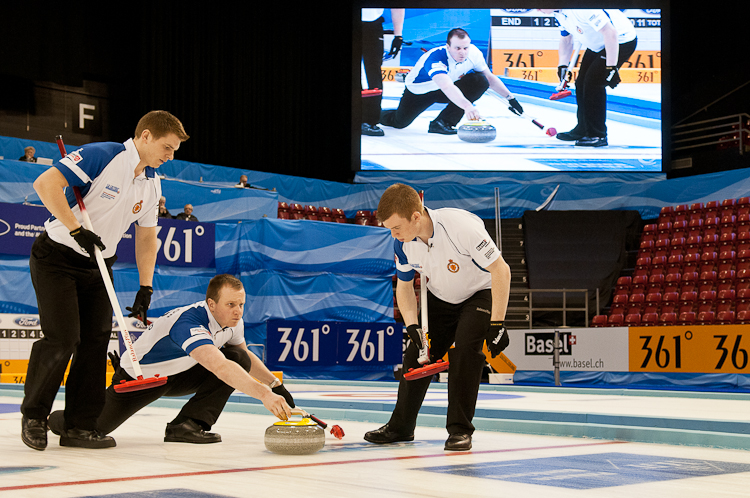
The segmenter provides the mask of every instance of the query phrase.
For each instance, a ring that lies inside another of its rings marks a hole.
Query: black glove
[[[393,58],[397,56],[401,49],[403,42],[402,36],[394,36],[389,53],[388,54],[388,58]]]
[[[272,392],[283,397],[291,408],[295,408],[295,404],[292,396],[284,386],[283,384],[277,386],[272,388]]]
[[[115,351],[111,351],[107,353],[109,358],[110,358],[111,364],[116,374],[120,367],[120,359],[119,354]]]
[[[487,347],[491,354],[492,359],[500,353],[509,345],[509,337],[506,329],[502,321],[492,321],[486,335],[486,341]]]
[[[557,71],[558,78],[561,82],[565,81],[569,83],[571,81],[572,77],[572,73],[568,70],[568,66],[566,65],[559,65]]]
[[[520,116],[524,113],[523,109],[520,104],[517,100],[516,98],[513,98],[508,100],[509,106],[510,104],[509,110],[515,114],[519,116]]]
[[[142,285],[136,295],[134,303],[132,307],[126,307],[126,310],[132,312],[127,316],[141,318],[144,324],[148,326],[147,317],[147,311],[150,305],[151,297],[153,293],[153,288],[149,286],[144,286]]]
[[[70,234],[79,245],[90,257],[90,261],[95,261],[95,247],[98,246],[103,251],[105,247],[100,237],[95,233],[81,226],[77,229],[70,232]]]
[[[621,81],[621,80],[617,66],[606,66],[605,71],[605,84],[611,88],[615,88]]]
[[[407,333],[410,339],[415,345],[418,349],[422,349],[423,345],[421,339],[422,330],[420,326],[416,324],[411,325],[407,326]]]

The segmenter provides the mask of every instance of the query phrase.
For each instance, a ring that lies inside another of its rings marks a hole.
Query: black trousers
[[[435,103],[444,103],[448,104],[439,114],[435,120],[439,119],[453,127],[460,121],[464,114],[464,110],[452,103],[440,89],[424,94],[415,94],[405,89],[396,110],[383,110],[380,115],[380,124],[400,129],[408,126],[423,112]],[[466,99],[474,103],[489,89],[489,82],[481,73],[470,73],[454,83],[461,91]]]
[[[448,405],[446,427],[449,434],[473,434],[474,428],[472,423],[485,359],[482,349],[490,322],[490,314],[492,299],[490,290],[481,290],[461,304],[451,304],[443,301],[428,292],[428,307],[430,351],[430,361],[434,362],[448,353],[450,365],[448,379]],[[432,376],[410,381],[402,379],[399,384],[397,401],[389,423],[392,430],[404,434],[411,434],[416,426],[417,417],[432,378]],[[417,361],[418,351],[414,344],[410,343],[404,354],[403,371],[420,366]]]
[[[44,337],[33,344],[24,388],[25,395],[20,411],[28,418],[36,419],[47,418],[62,381],[68,361],[72,359],[65,392],[66,405],[65,414],[70,427],[89,430],[96,429],[96,421],[103,407],[106,382],[107,351],[112,329],[112,308],[98,266],[87,258],[67,247],[52,241],[44,231],[33,244],[29,266],[38,306],[41,326]],[[111,278],[111,267],[116,257],[106,260]]]
[[[362,58],[365,74],[369,89],[382,89],[382,64],[384,48],[383,31],[383,25],[384,19],[381,17],[373,22],[362,22]],[[362,97],[362,123],[373,125],[378,123],[381,107],[382,95],[366,97]]]
[[[607,137],[606,116],[607,95],[605,82],[606,74],[606,49],[596,53],[587,49],[582,60],[578,76],[575,82],[578,124],[571,132],[577,135],[592,137]],[[637,43],[637,39],[619,45],[619,52],[617,64],[618,68],[628,60],[635,50]]]
[[[164,396],[176,397],[194,394],[186,403],[172,423],[180,423],[188,419],[193,419],[207,431],[215,424],[234,388],[226,384],[199,364],[186,371],[169,377],[166,384],[153,388],[117,394],[113,386],[123,380],[134,380],[120,367],[113,376],[112,385],[106,389],[106,401],[98,421],[98,428],[104,435],[112,432],[134,414],[151,403]],[[220,349],[226,358],[237,363],[249,372],[251,368],[251,358],[241,349],[226,347]]]

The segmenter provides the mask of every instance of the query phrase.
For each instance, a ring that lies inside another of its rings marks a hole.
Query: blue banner
[[[0,254],[20,255],[29,256],[34,241],[44,230],[44,223],[50,215],[46,208],[19,204],[0,203]]]
[[[215,225],[211,223],[200,223],[160,218],[157,229],[158,244],[157,265],[202,268],[215,267]],[[118,262],[135,262],[135,226],[131,225],[117,246]]]
[[[161,218],[158,223],[158,247],[157,264],[167,266],[180,266],[198,268],[214,268],[215,254],[215,225],[211,223],[200,223]],[[46,208],[32,205],[0,203],[0,254],[29,256],[33,242],[44,230],[44,223],[50,215]],[[131,225],[117,246],[118,263],[135,263],[135,226]]]

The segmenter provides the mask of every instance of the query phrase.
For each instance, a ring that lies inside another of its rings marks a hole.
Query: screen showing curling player
[[[360,147],[360,170],[425,171],[571,171],[662,172],[662,30],[661,9],[400,9],[362,9],[361,102],[361,134],[355,137]]]

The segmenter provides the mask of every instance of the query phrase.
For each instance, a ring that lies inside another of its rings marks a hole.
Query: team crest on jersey
[[[448,270],[453,273],[457,273],[458,272],[460,268],[458,264],[452,260],[449,260],[447,267]]]
[[[134,205],[132,209],[132,213],[135,214],[139,213],[141,211],[142,207],[143,200],[140,200],[139,202]]]
[[[67,159],[76,164],[83,160],[83,158],[80,153],[83,149],[78,149],[78,150],[71,152],[66,155],[66,159]]]

